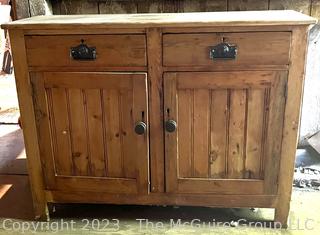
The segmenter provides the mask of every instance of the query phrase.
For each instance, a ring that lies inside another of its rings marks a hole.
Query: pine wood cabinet
[[[308,29],[315,19],[293,11],[270,11],[261,13],[251,12],[120,15],[72,16],[41,16],[14,22],[1,26],[10,30],[17,86],[36,218],[46,217],[46,203],[63,203],[72,202],[157,205],[188,205],[218,207],[253,207],[276,208],[275,220],[286,225],[289,210],[304,72]]]

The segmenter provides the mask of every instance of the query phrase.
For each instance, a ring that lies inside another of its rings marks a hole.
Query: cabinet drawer
[[[30,66],[61,66],[66,67],[75,66],[96,67],[100,66],[115,67],[146,66],[146,42],[145,35],[62,35],[57,36],[25,36],[28,64]],[[95,49],[96,58],[92,60],[77,60],[71,57],[70,49],[76,47],[82,44]]]
[[[209,66],[250,65],[285,65],[289,63],[289,57],[291,36],[291,32],[256,32],[252,33],[211,33],[189,34],[167,34],[163,36],[163,60],[164,66]],[[237,53],[235,59],[210,59],[210,48],[223,42],[224,42],[237,47]]]

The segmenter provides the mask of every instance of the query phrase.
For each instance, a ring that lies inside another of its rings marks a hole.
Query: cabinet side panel
[[[291,64],[288,76],[287,94],[285,112],[283,135],[281,155],[281,164],[279,170],[279,191],[278,189],[279,199],[278,204],[276,209],[275,220],[280,222],[284,225],[286,224],[290,207],[290,201],[292,189],[292,183],[294,171],[294,163],[298,137],[299,123],[301,103],[305,73],[306,52],[308,43],[308,27],[297,27],[293,29],[291,45],[292,49],[291,54]]]
[[[24,141],[26,149],[29,176],[33,201],[35,218],[46,218],[46,201],[44,191],[45,186],[43,179],[43,174],[40,157],[40,153],[38,143],[36,124],[34,113],[34,109],[31,91],[31,84],[29,78],[26,56],[25,44],[23,32],[22,30],[10,30],[9,33],[11,42],[14,64],[15,78],[19,102],[19,107],[21,114],[21,118],[23,129]]]

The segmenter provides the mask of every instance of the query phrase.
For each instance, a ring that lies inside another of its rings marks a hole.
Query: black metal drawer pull
[[[84,40],[81,40],[81,44],[75,47],[71,47],[70,52],[70,56],[75,60],[95,60],[96,58],[96,47],[88,47],[85,43],[84,45]]]
[[[228,43],[223,42],[211,47],[210,48],[210,59],[214,60],[223,59],[235,59],[237,54],[237,46],[228,44]]]

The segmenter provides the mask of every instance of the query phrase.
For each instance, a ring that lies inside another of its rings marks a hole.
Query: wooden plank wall
[[[296,10],[315,17],[320,18],[320,0],[51,0],[54,14],[102,14],[125,13],[144,13],[148,12],[152,13],[161,12],[186,12],[209,11],[231,11],[246,10],[291,9]]]
[[[52,8],[51,1],[49,0],[12,0],[12,4],[14,13],[14,20],[26,18],[33,16],[40,15],[45,15],[52,14]]]

